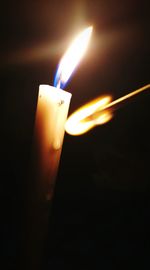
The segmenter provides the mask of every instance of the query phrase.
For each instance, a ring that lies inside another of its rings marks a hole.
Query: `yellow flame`
[[[107,122],[113,117],[112,112],[108,110],[104,110],[103,109],[106,105],[110,103],[111,99],[111,96],[106,96],[104,97],[100,97],[91,101],[73,113],[67,120],[65,127],[66,132],[72,135],[79,135],[83,134],[93,128],[94,126],[106,123]],[[100,112],[102,110],[104,111]]]
[[[150,84],[148,84],[134,91],[130,92],[130,93],[119,98],[113,101],[111,101],[111,96],[101,97],[94,100],[90,102],[83,106],[72,114],[68,119],[65,126],[66,130],[66,132],[72,135],[80,135],[86,132],[94,127],[94,126],[106,123],[107,122],[113,117],[112,113],[117,106],[122,103],[129,100],[130,99],[143,92],[146,90],[150,89]]]
[[[74,70],[80,61],[86,51],[90,38],[92,31],[93,27],[92,26],[85,29],[85,30],[80,33],[72,43],[64,55],[60,62],[59,69],[60,74],[62,83],[66,83]]]

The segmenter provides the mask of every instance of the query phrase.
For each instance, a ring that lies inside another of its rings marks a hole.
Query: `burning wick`
[[[100,97],[86,104],[73,113],[67,120],[65,127],[67,133],[71,135],[79,135],[83,134],[98,125],[103,124],[107,122],[112,119],[114,110],[118,109],[118,106],[122,104],[124,102],[147,89],[150,88],[150,84],[148,84],[128,94],[113,101],[111,101],[111,96]]]

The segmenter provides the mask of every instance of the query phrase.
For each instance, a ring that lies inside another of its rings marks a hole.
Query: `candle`
[[[52,197],[53,189],[59,163],[61,151],[62,147],[65,128],[65,124],[67,117],[71,96],[71,94],[61,89],[59,89],[64,87],[83,56],[87,48],[88,42],[90,38],[92,30],[92,27],[88,27],[78,35],[66,52],[60,62],[55,78],[54,83],[54,87],[46,85],[40,85],[39,92],[36,115],[35,123],[34,138],[34,149],[33,151],[34,155],[33,159],[34,163],[34,173],[38,179],[38,186],[37,190],[38,196],[45,198],[49,201]]]
[[[27,220],[27,226],[25,237],[25,257],[22,261],[26,262],[23,269],[42,269],[41,262],[42,264],[42,258],[44,243],[46,238],[49,213],[54,188],[55,180],[57,173],[62,148],[65,129],[65,124],[67,117],[71,96],[71,94],[61,89],[65,86],[70,77],[84,54],[92,31],[92,27],[89,27],[79,34],[79,35],[73,42],[60,62],[54,82],[54,86],[44,85],[40,85],[39,90],[34,130],[32,156],[31,169],[31,176],[28,181],[29,188],[28,189]],[[21,270],[23,267],[21,264]]]
[[[42,269],[42,260],[48,227],[49,214],[52,200],[52,196],[54,189],[54,185],[60,159],[64,135],[64,128],[67,117],[71,96],[71,94],[63,90],[47,85],[40,85],[37,106],[35,121],[32,152],[31,173],[28,183],[28,201],[27,208],[25,242],[25,249],[23,261],[25,261],[24,269]]]

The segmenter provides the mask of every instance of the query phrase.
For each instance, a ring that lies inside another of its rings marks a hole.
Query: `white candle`
[[[58,68],[54,84],[57,87],[53,87],[48,85],[40,85],[38,99],[35,121],[33,143],[31,170],[31,175],[28,181],[29,187],[27,211],[27,223],[25,237],[25,257],[24,261],[26,262],[25,269],[31,270],[34,269],[38,270],[42,262],[42,257],[49,216],[49,207],[51,204],[55,181],[57,173],[62,148],[65,129],[65,124],[67,117],[71,96],[71,94],[58,88],[65,85],[77,65],[81,59],[84,53],[92,31],[92,27],[89,27],[82,32],[75,40],[62,59]]]
[[[76,67],[82,58],[87,48],[88,44],[92,31],[92,27],[88,27],[88,28],[81,32],[73,42],[64,55],[60,62],[56,75],[54,84],[56,87],[45,85],[41,85],[39,91],[38,101],[36,115],[34,135],[34,151],[33,151],[35,155],[33,159],[35,163],[34,170],[35,170],[34,175],[38,174],[37,175],[38,182],[37,189],[37,194],[40,199],[40,197],[44,198],[51,200],[53,191],[54,183],[59,163],[65,129],[65,123],[67,119],[67,115],[71,98],[71,94],[58,88],[65,85],[68,80]]]
[[[30,175],[28,181],[27,216],[26,220],[24,245],[23,259],[21,260],[25,262],[23,269],[34,270],[42,269],[42,263],[46,238],[48,227],[48,223],[51,204],[55,181],[57,173],[62,148],[65,129],[65,124],[67,117],[71,96],[71,94],[63,90],[47,85],[40,85],[39,90],[35,121],[33,141],[31,167]]]
[[[38,99],[36,115],[35,123],[34,136],[34,159],[35,165],[34,167],[36,175],[38,179],[38,191],[39,197],[43,196],[47,199],[51,199],[54,185],[55,177],[56,177],[62,148],[65,129],[65,124],[67,117],[71,96],[69,92],[47,85],[40,85]]]

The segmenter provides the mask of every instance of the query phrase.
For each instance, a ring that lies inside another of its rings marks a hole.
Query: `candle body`
[[[71,94],[65,91],[46,85],[40,85],[38,99],[36,115],[34,133],[33,151],[34,155],[33,159],[34,163],[34,176],[38,179],[37,190],[36,190],[39,197],[44,196],[48,200],[50,200],[53,194],[54,184],[57,173],[63,143],[64,133],[64,128],[67,117],[71,96]]]
[[[62,148],[65,129],[65,124],[67,117],[71,96],[71,94],[65,91],[46,85],[40,85],[37,106],[35,121],[33,141],[32,149],[30,174],[28,179],[27,216],[26,214],[25,230],[23,243],[25,243],[23,249],[23,259],[20,261],[27,262],[20,268],[30,270],[37,269],[35,270],[43,269],[42,263],[44,254],[44,250],[46,243],[46,238],[47,234],[52,197],[54,189],[55,180],[57,173]]]

